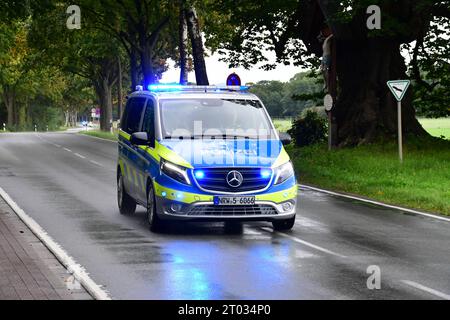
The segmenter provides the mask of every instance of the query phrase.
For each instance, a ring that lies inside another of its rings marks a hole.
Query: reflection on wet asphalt
[[[154,234],[147,230],[143,207],[130,217],[118,214],[115,191],[116,144],[87,137],[63,133],[43,134],[0,134],[0,186],[87,270],[96,282],[105,286],[114,298],[125,299],[385,299],[432,299],[437,297],[405,285],[402,280],[416,281],[445,293],[450,293],[450,242],[449,223],[421,217],[403,215],[398,212],[341,199],[310,191],[301,191],[299,196],[298,219],[293,231],[287,237],[271,230],[271,225],[265,222],[249,223],[240,228],[226,227],[221,223],[175,223],[160,234]],[[367,290],[367,268],[370,264],[380,266],[382,274],[382,288],[378,290]],[[335,255],[314,248],[324,248]]]

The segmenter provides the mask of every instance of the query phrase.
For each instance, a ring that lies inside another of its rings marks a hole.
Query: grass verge
[[[380,201],[397,205],[434,212],[450,216],[450,141],[435,139],[428,139],[424,141],[416,141],[407,143],[404,147],[404,164],[399,164],[396,143],[368,145],[328,152],[325,144],[311,146],[300,148],[290,146],[286,148],[294,164],[300,182],[332,190],[361,195]]]
[[[112,134],[109,132],[102,131],[98,130],[93,130],[89,131],[81,131],[80,134],[82,134],[99,138],[115,141],[117,141],[117,134]]]

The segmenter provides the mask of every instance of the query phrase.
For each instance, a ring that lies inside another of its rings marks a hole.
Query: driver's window
[[[146,108],[143,121],[142,131],[143,131],[147,132],[150,139],[154,139],[155,135],[155,122],[154,107],[154,103],[152,99],[148,99]]]

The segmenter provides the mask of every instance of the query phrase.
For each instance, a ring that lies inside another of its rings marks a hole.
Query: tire
[[[150,183],[147,193],[147,220],[149,227],[150,231],[157,233],[161,232],[164,226],[163,222],[158,215],[156,211],[156,207],[155,196],[152,184]]]
[[[276,231],[284,231],[291,230],[293,227],[295,223],[295,215],[293,218],[282,220],[274,221],[272,222],[273,228]]]
[[[136,201],[126,192],[124,184],[123,177],[120,171],[119,172],[117,182],[117,197],[119,210],[122,215],[131,215],[135,212],[136,208]]]

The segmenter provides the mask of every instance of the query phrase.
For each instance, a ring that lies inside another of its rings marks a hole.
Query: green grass
[[[274,118],[273,121],[275,128],[280,132],[286,132],[291,128],[292,120],[293,119],[279,118]]]
[[[396,144],[375,144],[328,152],[325,144],[298,148],[288,145],[287,150],[293,160],[300,183],[305,183],[333,190],[365,196],[379,201],[443,214],[450,215],[450,141],[434,139],[428,139],[421,142],[417,141],[404,145],[404,161],[403,166],[399,163]]]
[[[115,141],[118,139],[116,134],[111,134],[110,132],[106,132],[97,130],[93,130],[91,131],[81,131],[80,133],[82,134],[91,136],[104,139]]]
[[[431,136],[439,137],[443,136],[450,141],[450,117],[447,118],[430,119],[424,118],[420,118],[419,121],[427,132],[429,132]],[[276,129],[281,132],[285,132],[291,128],[291,124],[292,120],[288,119],[274,118],[273,121]]]

